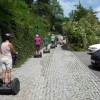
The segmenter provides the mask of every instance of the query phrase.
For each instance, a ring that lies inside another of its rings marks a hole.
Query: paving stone
[[[57,48],[51,50],[50,53],[51,54],[43,54],[43,57],[41,58],[31,58],[26,61],[20,68],[13,69],[12,74],[13,78],[17,77],[20,81],[21,88],[20,92],[16,95],[15,96],[11,95],[0,95],[0,100],[100,100],[100,80],[83,64],[72,52],[65,50],[64,51],[61,47],[61,45],[58,45]]]

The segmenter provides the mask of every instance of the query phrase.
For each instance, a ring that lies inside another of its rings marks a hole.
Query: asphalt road
[[[91,65],[91,60],[90,62],[91,55],[87,52],[71,52],[85,65],[87,65],[85,66],[91,70],[89,71],[92,71],[100,80],[100,67],[99,66],[95,66]]]

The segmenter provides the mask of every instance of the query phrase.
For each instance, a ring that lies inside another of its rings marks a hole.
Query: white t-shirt
[[[1,49],[2,55],[1,53],[2,58],[11,58],[12,60],[11,50],[9,46],[8,47],[9,43],[10,42],[3,42],[1,45]]]

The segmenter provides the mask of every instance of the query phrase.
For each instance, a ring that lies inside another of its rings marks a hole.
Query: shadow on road
[[[87,53],[88,55],[92,55],[92,53]]]
[[[90,65],[88,66],[91,70],[100,71],[100,66],[96,65]]]
[[[61,44],[61,48],[64,50],[68,50],[67,46],[65,45],[67,44],[63,44],[62,46]]]
[[[0,92],[0,95],[14,95],[12,93],[4,92]]]

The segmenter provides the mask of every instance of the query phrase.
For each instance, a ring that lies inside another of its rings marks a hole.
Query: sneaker
[[[2,86],[2,88],[5,88],[7,84],[5,83],[3,83]]]
[[[2,87],[2,83],[0,83],[0,87]]]
[[[9,84],[8,82],[7,87],[10,88],[11,86],[10,82]]]

